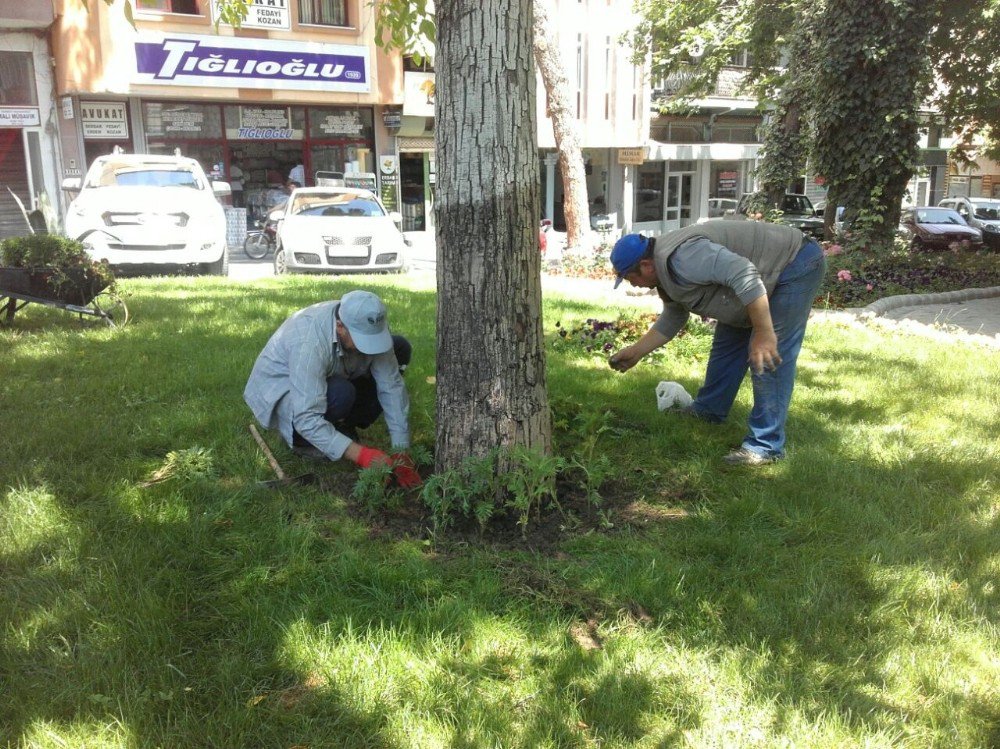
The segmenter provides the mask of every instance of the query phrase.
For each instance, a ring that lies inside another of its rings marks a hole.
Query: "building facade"
[[[28,233],[24,212],[42,210],[56,215],[60,198],[58,186],[61,175],[61,154],[59,146],[57,105],[54,94],[49,33],[56,17],[50,0],[36,0],[32,2],[0,2],[0,239]]]
[[[79,177],[96,157],[118,148],[128,152],[177,153],[197,159],[207,172],[234,185],[234,202],[246,207],[250,218],[262,218],[273,201],[273,192],[291,180],[307,186],[330,174],[381,191],[389,210],[397,208],[396,144],[390,129],[395,125],[402,96],[402,73],[399,57],[386,55],[375,46],[373,13],[366,0],[251,0],[249,15],[238,30],[219,21],[212,0],[135,0],[134,28],[119,6],[91,0],[88,8],[76,0],[62,0],[52,33],[58,101],[64,177]]]

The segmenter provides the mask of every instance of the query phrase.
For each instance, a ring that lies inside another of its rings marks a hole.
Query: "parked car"
[[[809,235],[822,239],[824,234],[823,218],[815,216],[815,208],[806,194],[786,193],[781,206],[782,215],[780,219],[780,223],[796,228]],[[758,193],[746,193],[741,197],[735,213],[740,216],[746,216],[753,201],[758,198]]]
[[[90,231],[95,239],[88,250],[94,259],[105,259],[117,270],[156,268],[195,268],[205,273],[224,275],[228,273],[225,213],[217,197],[231,193],[228,183],[210,181],[197,161],[186,157],[142,154],[112,154],[96,158],[83,180],[71,178],[64,181],[62,189],[78,193],[69,206],[64,229],[69,236],[80,236]]]
[[[920,207],[904,209],[901,216],[900,229],[901,235],[910,240],[914,249],[925,249],[949,250],[956,242],[975,250],[981,248],[983,241],[982,233],[977,229],[969,226],[959,213],[951,209],[939,207]]]
[[[708,218],[717,218],[725,216],[728,210],[734,212],[739,202],[735,199],[723,198],[708,198]]]
[[[978,229],[982,232],[984,244],[992,249],[1000,249],[1000,199],[959,197],[950,197],[939,202],[939,207],[954,209],[972,227]]]
[[[296,188],[289,197],[287,206],[278,223],[274,268],[276,274],[299,272],[350,272],[401,271],[404,267],[404,237],[399,227],[403,217],[397,212],[388,213],[375,195],[368,190],[342,187]]]

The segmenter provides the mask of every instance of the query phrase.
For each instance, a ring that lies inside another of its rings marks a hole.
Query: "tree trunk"
[[[531,0],[439,0],[437,4],[436,142],[437,162],[437,398],[436,469],[441,471],[457,467],[467,456],[484,456],[493,448],[521,445],[547,453],[551,451],[551,424],[547,401],[541,306],[540,255],[538,247],[539,178],[536,139],[536,86],[532,67]]]
[[[547,113],[551,119],[563,182],[564,196],[563,208],[567,231],[567,247],[571,252],[574,248],[587,249],[590,217],[584,163],[576,121],[574,108],[569,95],[570,87],[567,79],[558,44],[558,39],[552,19],[554,15],[550,0],[534,0],[533,42],[534,58],[541,75],[547,98]]]

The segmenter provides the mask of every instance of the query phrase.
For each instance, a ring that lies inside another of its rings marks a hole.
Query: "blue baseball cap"
[[[634,269],[647,251],[650,239],[636,233],[631,233],[620,238],[615,244],[610,256],[610,260],[617,275],[617,279],[613,288],[618,287],[624,279],[625,275]]]

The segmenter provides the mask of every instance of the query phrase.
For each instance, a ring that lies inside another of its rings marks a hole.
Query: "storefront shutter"
[[[10,192],[14,192],[28,209],[31,205],[28,177],[21,129],[0,129],[0,239],[15,236],[22,236],[30,232],[20,209]]]

